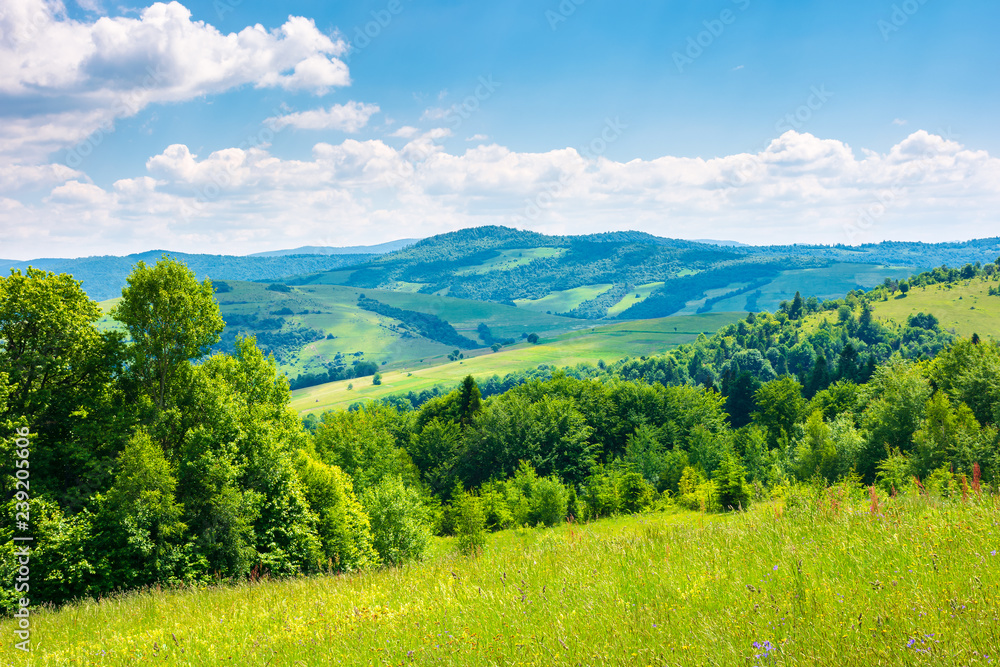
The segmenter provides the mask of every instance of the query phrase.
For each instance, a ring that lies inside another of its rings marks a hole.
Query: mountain
[[[798,291],[821,299],[836,298],[853,289],[870,288],[886,279],[899,280],[931,266],[989,263],[1000,255],[1000,238],[936,244],[896,242],[860,245],[727,246],[659,237],[645,232],[630,231],[572,236],[554,236],[499,226],[485,226],[455,231],[416,241],[405,239],[378,246],[334,249],[346,253],[363,248],[373,252],[357,254],[273,254],[261,256],[233,256],[169,253],[188,264],[199,276],[220,280],[284,282],[290,285],[332,285],[438,295],[517,306],[521,308],[582,319],[632,319],[696,313],[773,310]],[[136,261],[154,262],[165,252],[157,250],[133,255],[3,262],[4,267],[23,268],[29,265],[74,275],[93,299],[117,297]],[[405,247],[388,251],[394,242]]]
[[[292,249],[269,251],[250,254],[249,257],[266,257],[300,255],[334,255],[357,254],[368,254],[379,255],[402,249],[415,243],[420,239],[401,239],[380,244],[365,246],[331,247],[327,246],[304,246]]]
[[[573,236],[552,236],[504,227],[477,227],[426,238],[402,250],[382,255],[361,266],[289,278],[289,285],[334,284],[356,287],[435,294],[501,303],[584,319],[616,318],[627,319],[662,317],[678,313],[773,310],[800,290],[821,299],[836,298],[851,290],[871,288],[886,279],[898,280],[927,267],[991,261],[1000,253],[1000,239],[986,239],[954,244],[934,244],[890,242],[860,246],[724,246],[666,238],[635,231]]]
[[[22,270],[29,266],[57,273],[69,273],[82,282],[82,287],[92,299],[100,301],[120,296],[127,277],[137,262],[155,263],[161,256],[168,255],[187,264],[201,280],[207,277],[217,280],[275,281],[284,276],[330,270],[347,265],[368,262],[377,256],[372,254],[328,255],[304,255],[261,257],[190,254],[153,250],[126,256],[102,256],[70,259],[60,258],[43,258],[24,261],[3,262],[2,266]]]
[[[737,241],[727,240],[702,239],[693,239],[694,242],[710,245],[715,245],[727,247],[737,247],[735,246],[745,247],[749,245],[747,244]]]

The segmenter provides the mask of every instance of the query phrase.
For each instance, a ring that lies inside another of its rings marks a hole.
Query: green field
[[[584,302],[595,298],[612,287],[612,284],[594,284],[571,289],[553,292],[539,299],[518,299],[514,301],[519,308],[540,312],[563,313],[572,310]]]
[[[477,328],[480,323],[486,323],[495,337],[520,339],[523,334],[536,332],[544,336],[588,327],[588,322],[493,303],[451,298],[408,291],[388,291],[332,285],[308,285],[292,287],[290,292],[270,291],[264,283],[227,281],[233,291],[215,294],[224,318],[254,315],[261,319],[281,317],[286,322],[279,332],[288,332],[303,328],[321,333],[324,339],[304,344],[300,349],[277,352],[280,369],[292,376],[321,369],[339,353],[346,355],[363,352],[365,359],[385,364],[387,369],[418,364],[420,359],[444,358],[454,347],[401,331],[396,320],[357,308],[357,300],[361,294],[396,307],[435,315],[448,322],[462,335],[479,342]],[[114,302],[102,302],[102,308],[109,309]],[[108,326],[111,321],[105,320],[101,326]]]
[[[455,271],[455,275],[463,276],[486,273],[499,270],[508,270],[518,266],[527,264],[537,259],[546,258],[557,258],[566,254],[567,248],[539,247],[537,248],[526,248],[502,250],[499,256],[485,261],[476,266]]]
[[[345,284],[356,269],[348,269],[346,270],[337,270],[299,276],[294,277],[295,281],[294,284]]]
[[[476,558],[458,555],[452,538],[436,538],[432,554],[421,564],[341,576],[323,576],[202,589],[157,590],[77,603],[56,611],[41,609],[30,616],[33,650],[29,658],[13,649],[15,621],[0,621],[3,664],[46,666],[87,665],[447,665],[755,665],[995,665],[1000,641],[1000,558],[997,554],[997,496],[972,494],[968,502],[911,496],[884,501],[878,512],[829,490],[803,503],[763,503],[741,513],[714,516],[679,510],[543,529],[522,528],[494,534]]]
[[[535,368],[542,363],[557,367],[572,366],[581,363],[595,364],[600,359],[610,362],[624,357],[656,354],[694,340],[701,333],[713,333],[722,327],[741,319],[742,313],[674,317],[634,321],[596,327],[549,337],[543,335],[538,345],[523,342],[494,353],[488,349],[466,353],[465,360],[448,362],[445,354],[439,354],[403,368],[385,370],[382,374],[382,385],[374,386],[371,378],[340,381],[298,390],[292,393],[292,407],[301,414],[318,413],[331,409],[343,409],[360,400],[380,398],[391,394],[421,391],[441,384],[454,385],[469,374],[482,378]]]
[[[838,263],[826,268],[792,270],[783,272],[770,283],[760,288],[762,294],[757,302],[757,311],[776,311],[782,301],[793,299],[797,290],[803,297],[816,296],[822,299],[842,298],[846,293],[859,287],[868,289],[882,283],[886,277],[902,280],[920,271],[909,267],[885,267],[866,264]],[[711,312],[730,312],[746,310],[747,300],[752,292],[738,295],[713,304]],[[704,299],[690,302],[681,313],[694,313],[704,303]],[[732,285],[711,296],[716,296],[743,285]]]
[[[630,292],[618,303],[607,310],[607,318],[613,318],[626,310],[630,307],[645,300],[655,289],[664,285],[664,282],[655,282],[637,286]]]
[[[909,315],[921,312],[935,314],[943,329],[953,329],[960,336],[967,337],[977,332],[981,337],[997,338],[1000,333],[1000,297],[988,295],[989,287],[997,287],[997,282],[976,278],[953,285],[941,284],[914,288],[904,297],[897,296],[883,302],[877,302],[874,306],[874,317],[884,321],[892,321],[905,324]]]

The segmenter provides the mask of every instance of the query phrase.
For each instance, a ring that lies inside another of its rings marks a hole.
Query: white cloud
[[[265,121],[277,129],[290,126],[300,129],[320,130],[325,129],[330,129],[353,133],[358,131],[366,126],[371,116],[380,112],[380,107],[375,104],[363,104],[355,101],[351,101],[344,105],[334,105],[327,109],[316,109],[302,112],[298,112],[270,118]]]
[[[0,192],[16,193],[28,190],[47,189],[70,180],[84,177],[83,173],[60,164],[30,165],[20,165],[16,164],[4,165],[0,164]]]
[[[443,119],[448,115],[452,108],[428,107],[423,113],[420,120],[428,120],[435,121]]]
[[[472,225],[503,224],[552,233],[580,233],[638,228],[659,235],[686,238],[724,237],[752,243],[863,242],[887,239],[937,241],[985,236],[996,228],[1000,197],[1000,159],[936,135],[918,130],[885,153],[854,149],[842,142],[788,131],[762,151],[706,159],[669,156],[624,162],[587,158],[571,148],[526,154],[497,145],[480,145],[458,154],[447,153],[435,142],[451,134],[442,128],[417,134],[401,149],[376,140],[316,144],[310,159],[279,159],[262,148],[220,150],[201,157],[183,145],[173,145],[147,161],[147,172],[102,189],[66,171],[16,177],[54,185],[50,196],[38,205],[0,198],[0,240],[6,256],[72,255],[128,252],[166,246],[179,251],[241,253],[294,245],[344,245],[432,234]]]
[[[411,126],[403,126],[388,135],[391,137],[409,139],[419,134],[420,131],[416,128]]]
[[[489,136],[484,134],[475,134],[466,138],[466,142],[481,142],[489,140]]]
[[[205,22],[192,20],[190,11],[178,2],[156,3],[142,10],[138,17],[102,17],[88,23],[67,18],[61,3],[43,0],[6,0],[0,21],[0,103],[9,108],[33,108],[33,113],[0,125],[0,151],[22,162],[39,162],[51,151],[72,145],[102,127],[108,131],[115,119],[131,116],[152,103],[184,101],[246,85],[321,93],[350,84],[348,68],[340,58],[347,50],[346,42],[322,34],[311,19],[291,16],[280,28],[268,31],[258,24],[226,35]]]
[[[893,125],[900,126],[905,126],[908,122],[907,120],[898,118],[895,118],[892,122]]]

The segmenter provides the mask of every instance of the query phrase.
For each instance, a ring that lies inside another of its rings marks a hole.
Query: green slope
[[[541,312],[564,313],[572,310],[584,302],[595,298],[612,287],[611,283],[588,285],[566,290],[554,291],[539,299],[518,299],[514,301],[519,308]]]
[[[727,312],[747,310],[748,300],[759,291],[754,310],[774,312],[782,301],[793,299],[797,290],[805,297],[815,296],[821,299],[842,298],[847,292],[859,288],[869,289],[883,282],[885,278],[901,280],[919,272],[919,268],[852,263],[838,263],[827,267],[787,270],[765,285],[713,303],[709,312]],[[725,287],[706,292],[705,297],[688,302],[681,314],[692,314],[702,307],[706,300],[744,287],[749,283],[733,283]]]
[[[330,383],[293,392],[292,407],[303,414],[345,408],[358,400],[379,398],[392,394],[424,390],[440,384],[455,384],[466,375],[485,377],[530,369],[542,364],[560,367],[584,363],[593,364],[602,359],[609,362],[628,356],[652,355],[694,340],[701,333],[713,333],[723,326],[739,320],[744,314],[732,313],[673,317],[626,322],[542,337],[538,345],[520,343],[495,353],[490,350],[481,350],[466,354],[466,359],[448,362],[445,353],[423,359],[423,363],[383,371],[382,385],[374,386],[370,377]]]
[[[971,336],[974,332],[985,338],[1000,338],[1000,296],[989,296],[989,288],[998,286],[997,281],[976,278],[955,283],[939,284],[914,288],[904,297],[897,295],[889,300],[875,303],[874,316],[880,320],[905,324],[909,316],[918,312],[931,313],[937,317],[942,328],[953,329],[959,336]]]

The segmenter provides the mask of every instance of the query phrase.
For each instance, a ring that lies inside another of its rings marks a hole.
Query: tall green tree
[[[217,341],[225,325],[215,300],[211,281],[198,282],[193,271],[180,262],[164,257],[151,267],[141,261],[136,264],[122,291],[122,299],[110,315],[125,326],[132,340],[133,362],[131,368],[159,409],[164,409],[171,382],[183,364],[206,355]]]
[[[481,406],[481,395],[480,390],[474,378],[470,374],[464,378],[459,390],[458,398],[460,419],[462,425],[466,426],[470,425],[476,413],[480,412]]]
[[[805,401],[802,396],[802,385],[791,376],[784,376],[760,386],[755,394],[754,401],[757,408],[753,414],[753,421],[767,431],[769,448],[787,448],[795,423],[800,419],[805,406]]]
[[[33,486],[36,491],[49,493],[64,506],[80,509],[90,494],[107,488],[116,454],[130,435],[130,409],[111,381],[118,374],[124,356],[121,333],[97,331],[95,324],[101,313],[99,306],[85,295],[78,282],[66,274],[58,275],[29,267],[24,273],[14,270],[9,277],[0,278],[0,374],[6,375],[8,399],[6,408],[0,412],[0,425],[6,420],[26,420],[38,436],[32,458]]]
[[[92,374],[97,371],[102,338],[94,326],[101,314],[99,305],[87,297],[76,280],[67,274],[58,275],[29,267],[24,274],[14,269],[7,278],[0,278],[0,360],[0,372],[6,373],[10,388],[9,405],[11,410],[20,414],[34,416],[47,409],[61,392],[77,388]]]

